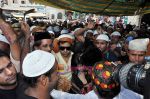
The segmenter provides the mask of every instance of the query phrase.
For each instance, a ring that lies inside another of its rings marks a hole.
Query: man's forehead
[[[50,42],[51,44],[52,40],[50,39],[42,39],[42,41],[41,39],[42,43],[46,43]]]
[[[67,42],[63,42],[65,43],[60,43],[60,46],[71,46],[71,44]]]
[[[121,36],[115,35],[110,36],[113,37],[119,38]]]
[[[10,59],[8,57],[4,56],[2,57],[0,57],[0,69],[3,68],[4,68],[10,63]]]

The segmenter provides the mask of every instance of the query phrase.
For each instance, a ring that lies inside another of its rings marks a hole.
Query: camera
[[[123,66],[119,69],[118,69],[115,80],[119,81],[121,85],[128,89],[133,90],[135,92],[140,93],[138,94],[143,94],[143,88],[144,84],[143,86],[145,75],[146,77],[146,70],[144,69],[144,65],[140,64],[137,64],[129,63]]]
[[[115,69],[113,74],[114,80],[119,81],[122,86],[133,91],[143,95],[144,93],[144,87],[145,79],[147,72],[150,67],[150,55],[149,57],[145,57],[145,63],[141,64],[139,64],[129,63],[121,66],[121,65],[116,66],[116,69]]]

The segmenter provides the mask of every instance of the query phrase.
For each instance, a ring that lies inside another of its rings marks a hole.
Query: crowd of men
[[[74,21],[67,23],[66,21],[57,23],[52,23],[36,22],[28,21],[27,23],[23,22],[18,22],[8,23],[1,19],[0,20],[0,86],[0,99],[67,99],[142,99],[143,96],[130,90],[125,88],[118,82],[113,79],[111,72],[113,68],[110,66],[106,66],[110,69],[104,70],[106,65],[112,65],[111,62],[115,63],[117,65],[124,65],[129,63],[140,64],[145,64],[144,56],[149,55],[148,51],[149,49],[149,31],[146,27],[140,28],[135,28],[130,25],[124,27],[120,24],[110,25],[107,26],[103,23],[97,24],[93,21],[89,21],[84,23],[79,21]],[[103,61],[105,62],[97,66],[96,67],[95,63]],[[106,62],[108,64],[103,64]]]

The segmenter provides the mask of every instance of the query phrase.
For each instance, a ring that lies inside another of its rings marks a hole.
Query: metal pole
[[[141,15],[143,14],[139,15],[139,20],[138,24],[139,28],[140,28],[143,15]]]

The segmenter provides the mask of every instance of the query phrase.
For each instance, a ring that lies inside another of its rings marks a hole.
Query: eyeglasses
[[[71,50],[71,47],[62,47],[62,46],[58,48],[61,50],[66,50],[64,49],[68,50]]]

